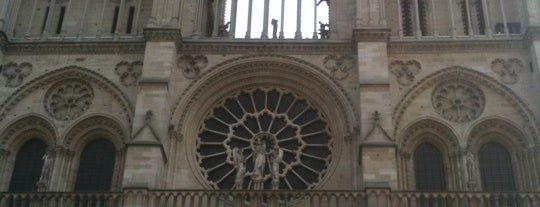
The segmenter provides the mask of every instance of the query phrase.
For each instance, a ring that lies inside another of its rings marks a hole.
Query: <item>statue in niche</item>
[[[218,36],[221,37],[227,37],[229,34],[229,29],[228,31],[230,24],[230,22],[227,22],[227,23],[223,25],[219,25],[218,30]]]
[[[276,19],[272,19],[271,22],[273,30],[272,31],[272,39],[277,39],[277,34],[278,20]]]
[[[52,169],[53,165],[53,158],[49,153],[45,153],[45,154],[42,158],[42,159],[44,162],[41,175],[39,179],[38,183],[44,184],[48,183]]]
[[[272,183],[272,189],[275,190],[279,189],[279,166],[283,159],[283,150],[279,148],[276,145],[273,150],[270,156],[271,156],[272,165],[270,171],[271,171]]]
[[[318,0],[320,1],[316,3],[316,6],[320,6],[318,5],[322,3],[322,2],[326,2],[329,7],[329,3],[331,3],[329,1],[331,0]]]
[[[478,171],[478,168],[477,168],[474,155],[470,152],[466,152],[468,153],[465,155],[466,168],[467,172],[467,181],[470,189],[473,190],[474,190],[474,186],[476,182],[475,180],[476,176],[476,172]]]
[[[328,39],[329,37],[329,29],[326,28],[329,27],[329,24],[323,24],[323,23],[319,21],[319,25],[320,27],[319,32],[321,40],[322,39]]]
[[[255,190],[262,189],[262,180],[264,176],[264,170],[266,162],[266,143],[262,140],[259,139],[255,141],[254,146],[253,152],[254,154],[254,167],[252,175],[252,178],[255,184],[254,187]]]
[[[243,187],[243,181],[246,173],[245,158],[243,154],[243,149],[240,149],[234,146],[233,151],[233,157],[234,165],[237,171],[236,173],[235,180],[235,189],[237,189],[241,190]]]

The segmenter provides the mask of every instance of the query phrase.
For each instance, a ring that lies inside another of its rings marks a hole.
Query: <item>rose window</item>
[[[93,100],[94,95],[92,88],[89,84],[82,80],[76,79],[72,79],[68,80],[63,80],[57,83],[50,88],[45,97],[45,107],[48,113],[55,118],[59,120],[70,120],[80,116],[89,108]]]
[[[310,189],[320,182],[327,170],[331,159],[332,142],[328,125],[323,115],[308,101],[289,91],[282,89],[254,89],[241,92],[224,99],[208,114],[200,128],[197,144],[197,157],[201,172],[212,187],[218,189]],[[235,163],[234,150],[238,151],[244,159],[244,173],[239,175],[238,167]],[[277,161],[272,160],[277,156],[272,156],[272,151],[281,152],[282,157]],[[258,163],[259,167],[254,167]],[[234,179],[239,177],[243,179]]]
[[[443,117],[451,121],[460,123],[474,120],[483,112],[485,101],[484,95],[480,89],[475,85],[466,81],[456,79],[452,79],[438,85],[434,90],[432,96],[432,104],[436,111]]]

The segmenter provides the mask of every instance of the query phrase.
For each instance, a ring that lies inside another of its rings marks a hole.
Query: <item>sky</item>
[[[302,21],[301,25],[302,35],[303,39],[311,39],[314,31],[314,26],[318,34],[319,24],[314,25],[314,11],[315,5],[319,0],[302,0]],[[285,38],[294,38],[296,30],[297,0],[284,0],[285,4],[284,20],[284,34]],[[263,27],[264,9],[264,0],[253,0],[251,38],[260,38]],[[237,19],[236,33],[235,38],[244,38],[246,34],[247,28],[249,0],[238,0]],[[269,15],[268,32],[269,38],[272,38],[272,26],[270,22],[273,18],[278,20],[278,36],[280,31],[281,19],[281,0],[269,0],[270,4]],[[328,6],[326,2],[322,2],[317,8],[317,17],[316,22],[328,23]],[[231,0],[226,0],[225,22],[229,22],[230,16]]]

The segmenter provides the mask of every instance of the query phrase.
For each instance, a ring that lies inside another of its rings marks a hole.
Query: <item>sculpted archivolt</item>
[[[139,61],[135,61],[130,63],[126,61],[121,61],[116,65],[115,70],[116,74],[119,76],[121,83],[125,86],[131,86],[136,85],[142,72],[143,63]]]
[[[56,119],[61,120],[71,120],[81,115],[89,108],[92,103],[94,97],[94,93],[92,87],[87,83],[83,80],[79,79],[70,79],[66,80],[62,80],[53,85],[47,92],[45,96],[45,107],[47,111],[50,115]]]
[[[458,79],[451,79],[443,82],[436,86],[432,95],[432,104],[436,112],[447,120],[460,123],[471,121],[480,116],[483,111],[485,103],[485,98],[483,92],[474,84],[464,80]]]
[[[2,75],[6,80],[5,86],[8,87],[17,87],[21,85],[26,77],[32,72],[32,64],[26,62],[19,64],[12,62],[11,62],[2,66],[0,70]]]
[[[421,71],[421,65],[418,61],[414,60],[404,61],[398,60],[391,62],[389,69],[391,73],[395,75],[399,84],[404,85],[408,85],[412,84],[415,80],[415,76]]]
[[[338,80],[342,80],[348,77],[349,73],[350,70],[354,67],[355,61],[353,57],[349,56],[342,56],[328,55],[323,61],[324,66],[329,70],[334,78]]]
[[[179,57],[178,56],[177,63],[178,67],[181,69],[183,73],[186,78],[191,79],[197,78],[202,70],[207,66],[208,62],[208,60],[206,56],[202,55],[183,55]]]
[[[491,66],[493,71],[499,75],[501,81],[507,84],[512,84],[516,83],[519,79],[519,74],[523,69],[524,68],[523,64],[521,60],[514,58],[513,58],[506,60],[506,61],[502,59],[496,59],[492,62]]]

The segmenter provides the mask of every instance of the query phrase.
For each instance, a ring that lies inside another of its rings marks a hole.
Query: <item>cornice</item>
[[[172,28],[144,28],[143,30],[144,36],[147,42],[175,42],[177,48],[181,47],[183,41],[182,38],[181,31],[180,29]]]
[[[71,54],[75,53],[80,54],[114,54],[118,53],[131,54],[143,54],[145,47],[145,41],[117,41],[115,42],[43,42],[21,43],[8,42],[5,50],[7,54],[12,55],[25,54],[23,55],[36,54]],[[0,42],[2,41],[0,37]]]
[[[386,28],[363,28],[361,29],[354,29],[353,32],[353,36],[352,38],[353,42],[388,42],[390,38],[390,34],[391,30]]]
[[[523,40],[519,39],[510,40],[506,39],[507,40],[462,40],[434,41],[390,41],[388,45],[388,51],[390,54],[423,53],[453,53],[476,52],[501,52],[522,51],[528,48]]]
[[[306,40],[267,40],[251,41],[247,40],[241,41],[229,40],[215,41],[193,40],[185,40],[183,46],[179,49],[178,53],[193,54],[218,54],[222,55],[227,54],[281,54],[292,55],[296,54],[307,55],[317,55],[340,54],[349,54],[354,51],[349,41],[345,41]]]

